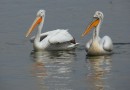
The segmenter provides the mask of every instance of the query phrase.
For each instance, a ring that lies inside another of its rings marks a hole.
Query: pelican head
[[[37,12],[37,17],[44,17],[45,15],[45,10],[42,9]]]
[[[42,29],[43,24],[45,16],[45,10],[41,9],[43,10],[40,10],[38,11],[36,16],[37,16],[33,23],[26,34],[26,37],[28,37],[30,33],[34,30],[34,29],[38,24],[40,26],[39,29]]]
[[[103,13],[100,11],[96,11],[93,17],[94,19],[86,29],[84,33],[83,32],[82,37],[86,35],[90,32],[91,29],[92,31],[93,26],[95,28],[99,25],[100,21],[101,23],[104,17]]]
[[[98,19],[102,20],[104,17],[103,13],[100,11],[96,11],[93,17]]]

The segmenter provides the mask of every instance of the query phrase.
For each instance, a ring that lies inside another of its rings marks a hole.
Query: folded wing
[[[49,38],[49,42],[53,44],[58,43],[62,43],[67,42],[73,40],[73,38],[70,33],[66,30],[58,30],[52,35],[53,36]]]
[[[62,29],[56,29],[58,30],[49,31],[41,34],[40,37],[41,37],[41,41],[44,41],[45,38],[48,38],[48,42],[52,44],[60,43],[69,42],[67,41],[72,41],[74,39],[70,33],[69,34],[68,30]],[[35,36],[33,36],[30,40],[33,44],[35,37]]]

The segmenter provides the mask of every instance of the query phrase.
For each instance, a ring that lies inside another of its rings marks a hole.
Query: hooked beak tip
[[[27,37],[28,37],[29,34],[28,33],[24,36]]]
[[[82,39],[84,36],[84,34],[82,34],[81,37]]]

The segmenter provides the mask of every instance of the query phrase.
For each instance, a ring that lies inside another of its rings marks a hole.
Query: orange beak
[[[26,37],[28,37],[32,31],[33,31],[35,27],[41,23],[42,19],[42,17],[37,17],[34,21],[33,23],[26,34]]]
[[[90,25],[87,27],[85,31],[82,35],[82,37],[89,33],[92,29],[94,27],[96,27],[99,23],[99,19],[95,19],[97,20],[92,21]]]

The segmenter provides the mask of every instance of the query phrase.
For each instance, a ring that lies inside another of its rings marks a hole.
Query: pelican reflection
[[[32,70],[31,71],[33,76],[36,77],[37,77],[37,79],[40,90],[48,90],[47,87],[44,82],[44,79],[48,76],[46,70],[44,62],[43,53],[39,52],[34,53],[32,54],[33,56],[33,58],[32,58],[34,62],[32,65]]]
[[[32,73],[34,76],[44,78],[42,77],[47,76],[46,71],[44,65],[44,60],[42,56],[42,55],[43,54],[38,52],[34,54],[35,58],[33,58],[34,62],[32,66]]]
[[[111,66],[112,68],[111,63],[111,56],[95,56],[93,57],[87,57],[87,61],[89,70],[89,74],[87,76],[87,80],[89,83],[87,84],[91,84],[89,86],[90,90],[106,90],[110,89],[110,86],[108,82],[107,82],[109,78],[111,75]]]
[[[49,90],[61,90],[65,89],[67,90],[71,90],[71,86],[70,86],[72,79],[71,81],[72,77],[71,78],[72,70],[72,64],[74,63],[75,57],[76,55],[74,51],[46,51],[42,52],[32,52],[31,55],[32,59],[34,62],[33,66],[32,64],[33,70],[32,68],[33,75],[35,75],[38,79],[39,77],[40,84],[45,87]],[[44,90],[46,90],[45,88]]]

